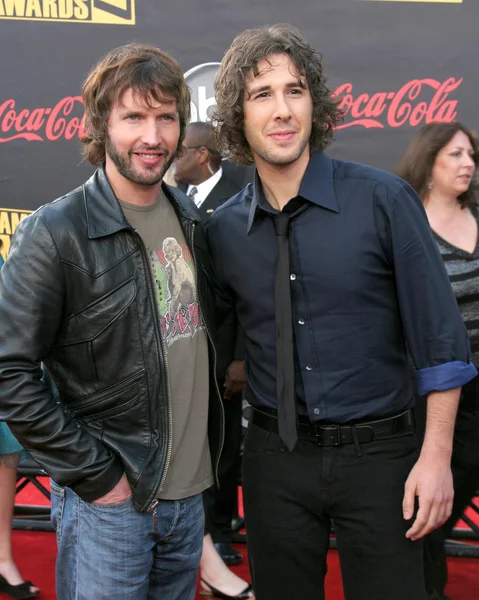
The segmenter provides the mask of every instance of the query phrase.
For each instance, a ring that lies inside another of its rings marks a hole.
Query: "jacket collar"
[[[187,220],[195,222],[200,222],[201,220],[200,214],[195,204],[187,195],[177,188],[163,183],[162,188],[166,195],[170,200],[178,213]]]
[[[83,192],[87,222],[88,237],[92,239],[104,237],[122,230],[133,229],[124,214],[107,178],[103,167],[100,167],[83,186]],[[180,191],[163,183],[162,188],[180,216],[191,221],[200,221],[199,215],[189,199]]]

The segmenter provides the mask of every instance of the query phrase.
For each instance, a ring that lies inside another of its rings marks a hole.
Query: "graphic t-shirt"
[[[193,258],[173,207],[163,191],[153,205],[139,206],[120,201],[121,205],[128,221],[143,239],[149,251],[156,292],[156,296],[163,341],[166,348],[172,413],[172,452],[165,483],[158,497],[171,500],[182,499],[204,491],[213,484],[212,468],[207,435],[209,383],[207,336],[199,308]]]

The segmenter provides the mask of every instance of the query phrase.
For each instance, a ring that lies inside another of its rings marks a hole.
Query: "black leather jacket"
[[[0,419],[8,421],[13,433],[54,480],[71,488],[86,501],[96,500],[113,488],[125,471],[132,489],[136,510],[144,511],[150,508],[165,479],[171,452],[171,410],[167,366],[154,290],[155,285],[145,244],[127,221],[103,171],[99,169],[87,183],[62,198],[44,206],[20,223],[13,239],[8,259],[0,274]],[[176,211],[195,261],[200,305],[210,340],[210,357],[215,356],[211,341],[214,318],[214,302],[209,258],[196,208],[180,191],[163,186]],[[223,441],[223,419],[221,402],[211,359],[209,433],[211,454],[215,472]],[[45,364],[58,389],[58,398],[41,379],[41,360]]]

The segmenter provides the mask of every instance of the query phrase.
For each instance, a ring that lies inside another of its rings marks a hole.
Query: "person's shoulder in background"
[[[234,163],[228,159],[222,159],[221,165],[224,174],[238,185],[239,189],[243,189],[247,185],[253,182],[254,178],[255,169],[254,165],[243,165]]]

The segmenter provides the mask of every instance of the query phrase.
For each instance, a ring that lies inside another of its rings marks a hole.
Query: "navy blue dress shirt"
[[[291,269],[290,277],[296,361],[296,393],[298,412],[308,415],[312,422],[341,423],[384,417],[414,406],[414,400],[408,355],[408,349],[416,369],[418,393],[422,395],[464,385],[478,373],[471,362],[468,338],[449,281],[420,200],[409,185],[394,175],[367,166],[330,159],[322,152],[314,151],[297,195],[308,203],[308,208],[293,220],[290,231]],[[276,213],[264,196],[257,176],[255,181],[214,212],[207,226],[207,238],[215,268],[220,306],[226,310],[234,305],[245,336],[246,354],[247,399],[254,407],[276,409],[276,337],[274,299],[274,284],[277,247],[272,215]]]

